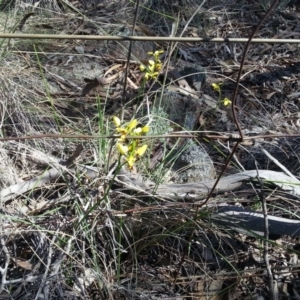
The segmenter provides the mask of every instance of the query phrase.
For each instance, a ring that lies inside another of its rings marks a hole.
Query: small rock
[[[173,166],[172,171],[174,172],[173,177],[175,182],[180,183],[186,183],[199,182],[211,179],[215,177],[215,170],[212,161],[209,156],[205,150],[201,145],[197,143],[192,140],[187,139],[185,144],[177,149],[172,151],[171,156],[178,156]]]
[[[84,47],[82,46],[75,46],[74,51],[75,49],[75,53],[76,52],[79,54],[84,54],[85,52]]]

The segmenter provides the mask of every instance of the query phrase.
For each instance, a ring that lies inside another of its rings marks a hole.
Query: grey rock
[[[198,182],[211,179],[215,177],[215,170],[213,166],[213,163],[209,156],[203,147],[199,144],[192,140],[186,140],[185,144],[181,146],[174,150],[171,156],[176,156],[178,157],[175,161],[172,168],[174,181],[178,183],[187,183]]]
[[[145,42],[141,41],[132,41],[131,56],[131,60],[140,61],[148,61],[151,57],[146,53],[150,52],[153,52],[155,49],[155,43],[150,41]],[[113,51],[114,52],[116,57],[120,59],[127,59],[130,42],[131,41],[117,41],[119,42],[115,42],[111,43]],[[132,34],[132,30],[131,28],[126,26],[122,26],[117,34],[117,35],[122,36],[131,36]],[[135,31],[132,36],[146,36],[146,34],[140,31]]]
[[[191,139],[182,139],[177,147],[172,150],[169,160],[173,162],[171,176],[176,183],[195,182],[212,179],[215,177],[215,170],[212,161],[207,153],[200,143]],[[203,108],[200,93],[198,99],[193,97],[181,94],[177,92],[171,92],[167,91],[164,96],[162,105],[163,109],[167,114],[168,118],[171,122],[170,126],[177,130],[184,130],[191,131],[196,130],[198,126],[200,113]],[[200,66],[194,67],[189,65],[180,70],[178,70],[185,78],[189,85],[199,91],[205,82],[206,77],[206,73],[204,68]]]
[[[74,50],[75,50],[76,53],[80,54],[84,54],[85,52],[84,47],[82,46],[75,46]]]
[[[184,77],[191,87],[195,88],[199,92],[202,88],[206,80],[206,71],[204,67],[197,65],[194,66],[185,66],[182,71],[179,72],[184,76]]]
[[[164,96],[163,108],[168,115],[170,121],[174,124],[173,127],[175,126],[179,129],[193,130],[197,127],[199,116],[201,109],[201,99],[197,99],[174,92],[166,92]]]

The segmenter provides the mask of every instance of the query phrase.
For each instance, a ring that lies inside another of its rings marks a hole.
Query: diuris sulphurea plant
[[[159,51],[151,52],[146,53],[151,56],[153,56],[153,60],[150,59],[148,62],[148,65],[141,64],[140,66],[140,70],[145,73],[145,80],[154,79],[156,79],[162,67],[162,63],[158,56],[163,53],[164,53],[164,50],[157,50]]]
[[[147,144],[141,144],[141,139],[127,139],[128,136],[137,137],[145,135],[149,131],[149,127],[150,126],[146,125],[142,127],[137,127],[138,123],[137,119],[131,120],[128,124],[122,125],[120,119],[114,115],[113,120],[116,132],[121,135],[117,143],[117,149],[120,155],[124,157],[129,169],[132,170],[136,161],[145,154],[147,148]]]

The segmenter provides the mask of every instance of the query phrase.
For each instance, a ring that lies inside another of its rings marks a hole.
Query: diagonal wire
[[[236,83],[232,101],[232,111],[234,116],[234,120],[240,134],[239,138],[235,144],[231,153],[227,158],[226,162],[214,184],[207,197],[206,200],[197,206],[194,217],[194,221],[198,220],[197,219],[200,207],[202,207],[208,202],[215,190],[222,176],[230,162],[239,145],[243,140],[243,134],[241,130],[240,125],[237,119],[235,108],[237,91],[238,91],[239,83],[243,68],[244,63],[248,50],[250,46],[251,40],[265,20],[266,20],[277,4],[278,0],[274,0],[273,4],[270,7],[266,13],[260,21],[250,36],[244,51]],[[184,262],[187,250],[186,252],[185,250],[178,265],[178,268],[175,274],[173,283],[175,286],[179,272]],[[190,235],[188,240],[188,244],[190,244],[192,240],[194,232],[192,231]]]

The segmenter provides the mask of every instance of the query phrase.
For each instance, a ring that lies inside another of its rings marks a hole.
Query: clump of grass
[[[268,10],[272,3],[272,1],[270,0],[261,0],[259,1],[261,6],[262,6],[263,10],[266,11]],[[289,0],[282,0],[284,1],[280,1],[278,6],[277,9],[280,10],[284,9],[288,4],[291,1]]]

